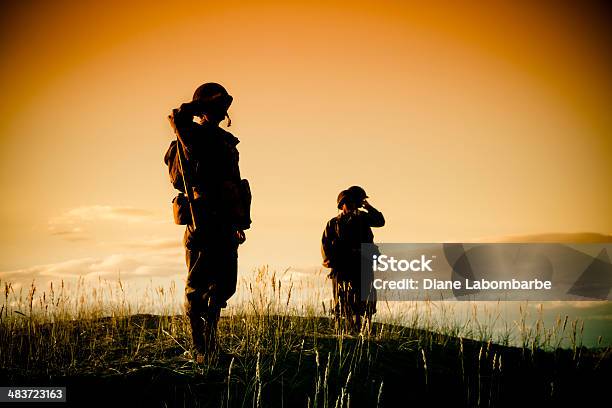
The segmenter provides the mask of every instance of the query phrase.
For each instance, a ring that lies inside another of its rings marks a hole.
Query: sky
[[[23,283],[84,275],[140,279],[161,278],[185,279],[182,228],[172,223],[171,202],[174,195],[162,157],[173,136],[166,118],[172,109],[189,100],[197,85],[212,81],[222,83],[233,96],[231,132],[240,139],[240,168],[253,189],[252,226],[240,251],[241,274],[263,265],[303,272],[320,268],[320,236],[327,220],[336,215],[337,192],[355,183],[366,188],[372,204],[384,213],[388,224],[374,233],[378,242],[440,242],[525,240],[551,238],[561,241],[612,240],[612,160],[612,54],[608,9],[593,5],[566,5],[562,2],[450,2],[241,2],[68,2],[25,1],[3,6],[0,28],[0,115],[0,194],[0,279]]]

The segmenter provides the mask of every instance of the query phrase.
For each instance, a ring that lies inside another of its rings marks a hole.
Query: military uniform
[[[323,265],[331,270],[329,276],[332,280],[333,294],[333,302],[332,311],[336,318],[346,317],[360,321],[359,317],[364,316],[369,319],[376,311],[376,293],[371,284],[371,274],[364,274],[365,282],[361,280],[361,269],[362,255],[368,257],[361,253],[361,243],[373,243],[373,235],[371,227],[382,227],[385,223],[383,214],[369,205],[368,211],[356,210],[340,214],[328,221],[322,237],[322,245]],[[369,259],[365,259],[366,265],[369,265]],[[368,291],[362,294],[362,288]]]
[[[237,281],[237,251],[239,243],[235,231],[249,228],[234,217],[232,209],[240,201],[239,188],[241,181],[238,162],[239,156],[236,146],[239,142],[236,137],[212,123],[197,124],[193,122],[193,115],[182,106],[174,115],[174,123],[184,143],[184,155],[189,168],[191,186],[194,190],[195,200],[193,207],[198,225],[196,232],[191,224],[187,226],[184,236],[188,273],[185,290],[186,298],[185,309],[191,325],[194,347],[201,353],[214,344],[216,327],[221,308],[226,307],[228,299],[235,293]]]

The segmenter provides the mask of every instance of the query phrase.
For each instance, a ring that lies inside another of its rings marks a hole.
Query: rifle
[[[193,203],[195,202],[194,194],[192,188],[189,188],[189,185],[188,178],[189,180],[188,165],[186,169],[183,163],[187,164],[185,159],[183,150],[184,146],[184,143],[182,139],[174,121],[174,116],[178,111],[177,109],[173,109],[172,114],[167,117],[175,134],[177,138],[177,150],[179,161],[179,165],[183,181],[184,189],[187,195],[190,210],[191,218],[191,225],[193,226],[194,232],[197,228],[197,225]]]

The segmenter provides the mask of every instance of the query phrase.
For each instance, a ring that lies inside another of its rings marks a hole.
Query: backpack
[[[184,193],[185,193],[183,178],[181,170],[178,152],[178,140],[173,140],[170,145],[165,154],[164,159],[165,164],[168,166],[170,180],[174,188]]]
[[[239,183],[225,182],[218,198],[230,217],[238,228],[245,230],[249,228],[251,224],[250,211],[252,197],[249,183],[247,179],[242,179]],[[178,190],[182,193],[186,193],[185,191],[179,156],[178,141],[173,139],[164,157],[164,161],[168,168],[170,180],[174,188]],[[191,223],[191,218],[188,199],[184,194],[179,194],[173,201],[173,210],[175,217],[175,223],[179,225],[185,225]]]
[[[347,268],[358,271],[360,263],[365,262],[369,264],[373,255],[378,253],[378,248],[374,245],[368,248],[367,252],[362,252],[362,244],[367,244],[372,242],[373,235],[369,226],[363,218],[363,214],[344,214],[337,217],[334,224],[335,238],[331,244],[331,254],[337,266],[341,269]]]

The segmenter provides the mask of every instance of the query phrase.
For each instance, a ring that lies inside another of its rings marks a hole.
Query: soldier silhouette
[[[250,225],[250,189],[246,180],[241,180],[239,168],[238,139],[218,126],[227,117],[229,127],[231,123],[227,111],[233,100],[224,87],[216,83],[206,83],[197,88],[191,102],[183,103],[179,109],[174,109],[169,118],[177,136],[166,153],[165,161],[169,167],[172,184],[182,192],[173,201],[176,224],[187,225],[184,237],[188,273],[185,291],[185,310],[190,323],[195,357],[198,362],[203,362],[206,356],[213,356],[217,348],[217,327],[221,309],[226,307],[228,299],[235,293],[237,281],[237,249],[246,239],[244,232]]]
[[[350,330],[357,331],[362,329],[363,317],[369,329],[372,315],[376,312],[376,293],[369,282],[362,282],[361,269],[361,243],[373,243],[373,235],[371,227],[382,227],[386,223],[383,214],[368,203],[366,194],[364,189],[358,186],[353,186],[338,195],[337,206],[340,211],[338,215],[327,222],[322,238],[322,247],[323,265],[331,270],[328,276],[332,280],[333,296],[332,312],[338,325],[344,320]],[[363,279],[371,279],[369,273]],[[366,292],[362,293],[362,288],[368,288]]]

